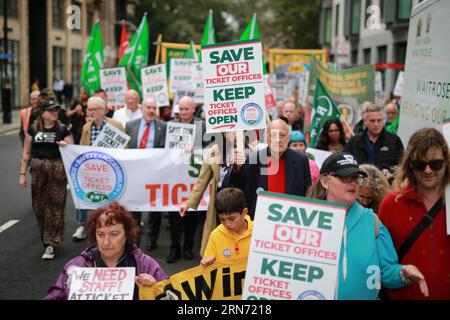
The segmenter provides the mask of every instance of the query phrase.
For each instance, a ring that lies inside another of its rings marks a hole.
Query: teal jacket
[[[378,236],[376,236],[376,231],[375,219],[377,219],[372,209],[365,208],[356,201],[350,208],[347,214],[340,256],[339,269],[339,279],[337,291],[339,300],[376,300],[380,286],[380,279],[382,287],[393,288],[398,288],[404,285],[401,276],[400,271],[403,266],[398,263],[398,258],[390,234],[383,224],[379,221],[379,229]]]

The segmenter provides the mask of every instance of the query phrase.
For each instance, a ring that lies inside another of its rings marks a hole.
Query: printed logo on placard
[[[82,201],[90,205],[99,206],[109,203],[120,198],[124,190],[125,182],[125,175],[121,164],[111,156],[105,153],[97,151],[92,151],[81,154],[73,161],[69,171],[73,184],[76,197]]]
[[[326,300],[325,298],[320,292],[312,290],[309,290],[302,292],[299,296],[297,300]]]
[[[223,251],[223,255],[226,257],[230,257],[232,254],[232,252],[230,248],[225,248]]]
[[[244,122],[248,125],[256,125],[261,122],[261,121],[263,117],[263,112],[262,108],[258,105],[254,103],[248,103],[242,108],[241,113],[241,117]]]
[[[165,93],[161,93],[159,94],[157,99],[160,104],[161,102],[161,104],[166,102],[167,100],[167,95]]]

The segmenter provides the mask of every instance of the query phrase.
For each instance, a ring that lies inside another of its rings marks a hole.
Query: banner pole
[[[161,48],[162,34],[159,34],[157,40],[157,46],[155,58],[155,64],[159,64]]]

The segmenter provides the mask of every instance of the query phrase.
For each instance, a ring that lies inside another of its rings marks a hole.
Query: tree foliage
[[[158,34],[162,34],[164,42],[188,43],[192,40],[198,45],[201,41],[204,25],[206,21],[209,9],[213,9],[216,35],[216,41],[221,42],[237,40],[245,28],[253,13],[257,13],[258,22],[264,45],[274,48],[310,49],[319,48],[318,40],[321,0],[230,0],[226,1],[220,0],[141,0],[142,13],[148,12],[151,42],[155,42]],[[150,53],[154,55],[154,46]]]

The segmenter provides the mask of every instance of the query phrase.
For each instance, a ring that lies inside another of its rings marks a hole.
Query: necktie
[[[147,143],[149,136],[150,127],[150,123],[148,121],[146,124],[146,128],[142,137],[141,142],[139,146],[139,148],[144,149],[147,147]]]

